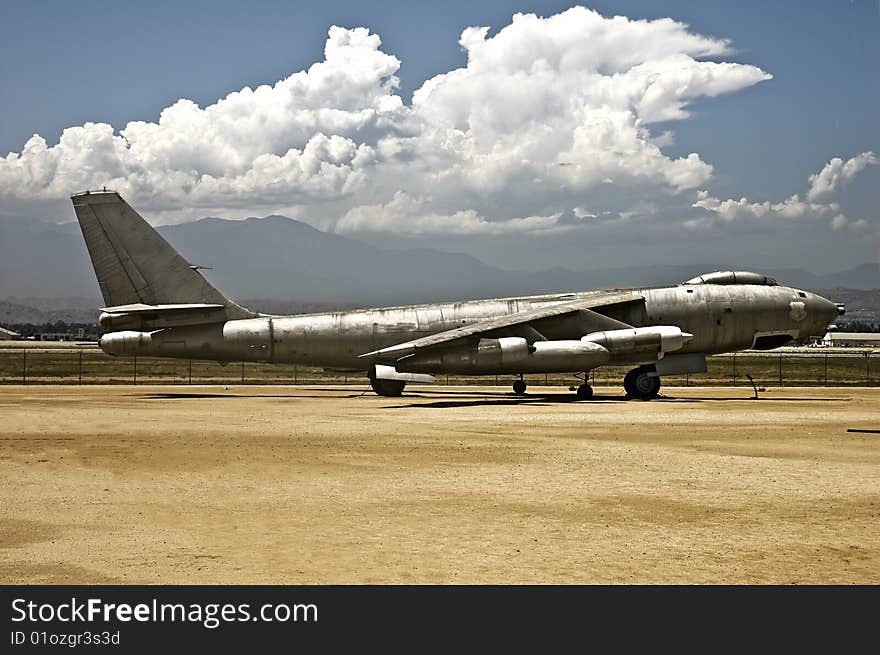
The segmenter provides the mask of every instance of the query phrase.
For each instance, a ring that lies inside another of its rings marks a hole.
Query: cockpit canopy
[[[683,284],[711,284],[726,285],[739,284],[772,286],[778,286],[778,282],[772,277],[762,274],[744,271],[718,271],[694,277],[688,280]]]

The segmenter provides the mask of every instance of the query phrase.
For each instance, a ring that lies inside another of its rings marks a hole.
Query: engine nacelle
[[[649,326],[591,333],[582,337],[582,341],[598,344],[607,349],[612,355],[655,354],[660,358],[666,353],[681,349],[686,343],[692,339],[693,335],[682,331],[677,326]]]
[[[513,362],[521,360],[529,356],[531,350],[526,339],[519,337],[504,337],[496,339],[480,339],[477,349],[477,359],[485,363],[509,364]]]
[[[418,353],[398,359],[396,366],[398,371],[432,373],[485,374],[565,372],[588,370],[607,362],[609,358],[609,352],[600,345],[579,340],[538,341],[530,346],[525,339],[518,337],[504,337],[497,339],[481,339],[476,347],[455,350]]]

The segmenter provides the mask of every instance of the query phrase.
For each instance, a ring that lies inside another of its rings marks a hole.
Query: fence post
[[[22,384],[26,386],[26,368],[27,358],[26,360],[27,349],[23,347],[22,353],[23,351],[23,356],[22,379]]]
[[[78,382],[81,386],[82,382],[82,356],[83,358],[82,348],[80,348],[78,354],[78,360],[79,358],[78,367]]]
[[[733,356],[732,376],[733,386],[736,386],[736,354],[734,351]]]
[[[244,368],[244,362],[242,362],[241,365],[241,383],[243,386],[245,377]]]
[[[824,355],[824,386],[828,387],[827,386],[827,373],[828,355],[826,352]]]
[[[780,353],[779,358],[778,368],[779,382],[779,386],[783,388],[783,374],[782,370],[783,362],[783,357]]]
[[[297,365],[295,365],[294,368],[294,385],[298,384],[298,376]]]
[[[137,358],[135,354],[133,357],[133,385],[137,385]]]
[[[865,352],[866,362],[866,387],[870,387],[870,352]]]
[[[190,358],[188,361],[188,384],[192,385],[192,361]]]

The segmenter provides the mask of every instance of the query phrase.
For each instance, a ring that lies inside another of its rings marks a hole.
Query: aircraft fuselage
[[[297,364],[364,371],[382,358],[359,356],[406,341],[490,319],[583,299],[600,292],[585,292],[382,308],[291,316],[262,316],[206,325],[172,327],[150,332],[115,332],[102,337],[101,347],[112,354],[135,354],[228,361],[248,361]],[[839,313],[836,305],[821,296],[789,287],[742,284],[685,284],[667,287],[629,290],[643,297],[643,301],[622,303],[597,309],[601,314],[634,326],[675,325],[694,337],[676,352],[714,354],[756,347],[776,347],[789,339],[821,334]],[[578,324],[577,317],[552,322],[541,334],[548,340],[580,338],[590,330]],[[644,356],[617,356],[612,363],[646,363]],[[473,373],[493,373],[488,370]]]

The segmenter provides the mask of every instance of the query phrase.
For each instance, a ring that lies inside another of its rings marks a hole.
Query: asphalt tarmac
[[[625,402],[618,388],[599,388],[593,401],[578,403],[566,388],[530,388],[527,397],[515,398],[506,387],[414,387],[401,398],[382,398],[352,386],[6,386],[0,388],[0,583],[880,583],[880,434],[846,431],[880,429],[880,388],[770,388],[753,401],[751,388],[663,388],[663,399]]]

